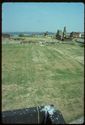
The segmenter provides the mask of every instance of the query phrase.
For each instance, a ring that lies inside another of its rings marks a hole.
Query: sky
[[[3,3],[2,6],[2,32],[43,32],[47,31],[52,32],[57,32],[58,29],[63,30],[63,27],[66,26],[67,32],[73,32],[71,31],[80,32],[84,32],[84,4],[82,3],[57,3],[59,2],[53,3],[44,3],[40,2],[30,3],[29,2],[25,3],[24,2],[22,3],[14,2],[16,3],[9,2],[11,3]]]

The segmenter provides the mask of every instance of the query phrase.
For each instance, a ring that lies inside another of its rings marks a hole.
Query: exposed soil
[[[84,123],[84,117],[83,116],[69,123],[70,124],[80,124]]]

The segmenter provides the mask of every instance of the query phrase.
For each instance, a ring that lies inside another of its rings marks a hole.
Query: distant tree
[[[73,36],[73,32],[71,32],[70,35],[71,39]]]
[[[24,34],[19,34],[19,37],[24,37]]]
[[[59,35],[59,30],[57,30],[56,37],[56,39]]]
[[[10,38],[11,35],[10,34],[2,33],[2,36],[5,38]]]
[[[66,35],[66,27],[65,25],[63,32],[63,36],[65,39]]]
[[[61,30],[57,30],[56,37],[56,39],[61,39],[62,41],[62,36],[63,34]]]
[[[35,33],[31,33],[33,34],[30,36],[35,37]]]
[[[47,30],[44,34],[44,36],[47,36],[48,35],[48,31]]]

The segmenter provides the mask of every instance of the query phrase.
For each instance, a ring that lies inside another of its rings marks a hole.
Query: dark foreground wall
[[[65,124],[65,122],[62,115],[60,111],[53,108],[55,107],[49,105],[47,106],[42,106],[29,108],[14,110],[10,111],[6,111],[2,112],[2,123],[15,124],[13,123],[17,124],[16,123],[24,124],[22,123],[27,124]]]

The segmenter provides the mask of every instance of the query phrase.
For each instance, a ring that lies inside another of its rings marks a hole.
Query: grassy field
[[[2,111],[7,110],[30,107],[35,106],[43,105],[52,104],[62,112],[64,118],[67,123],[72,120],[78,117],[83,115],[84,87],[84,57],[84,48],[77,45],[73,45],[67,44],[58,43],[55,45],[41,46],[37,44],[22,44],[24,45],[18,44],[3,44],[2,47]]]

